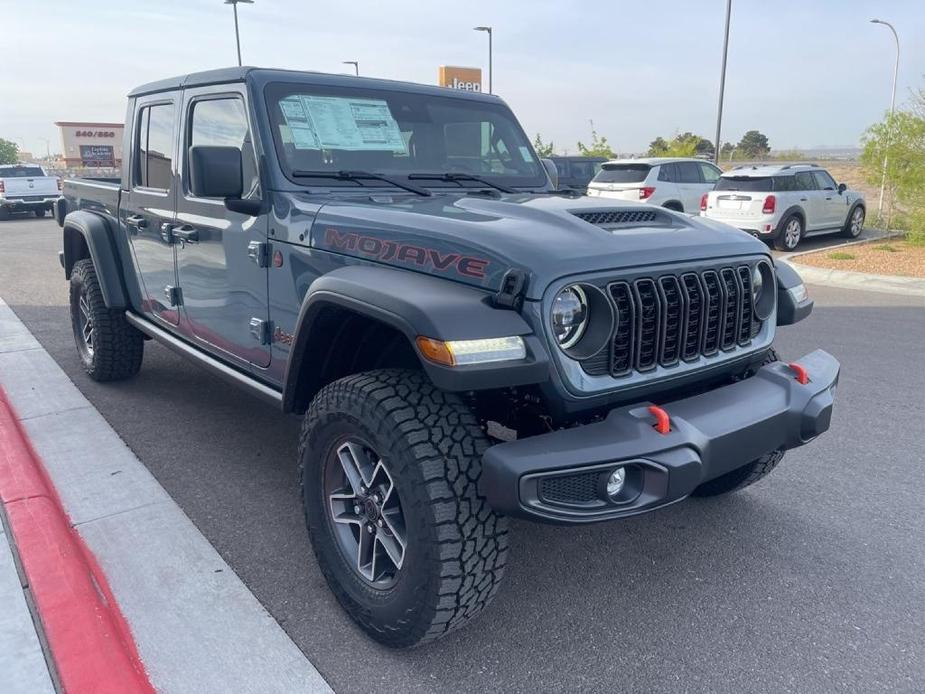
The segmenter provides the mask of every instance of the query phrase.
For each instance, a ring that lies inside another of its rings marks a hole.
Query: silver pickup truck
[[[62,186],[61,179],[54,176],[48,176],[42,167],[30,164],[0,165],[0,220],[9,219],[12,214],[18,212],[31,212],[37,217],[43,217],[47,212],[52,210],[56,200],[60,197]]]

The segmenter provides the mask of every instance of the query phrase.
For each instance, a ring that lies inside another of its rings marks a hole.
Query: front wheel
[[[489,443],[470,410],[455,394],[438,391],[420,371],[380,370],[347,377],[326,386],[315,398],[305,416],[299,448],[302,499],[313,550],[329,586],[344,609],[374,639],[392,647],[407,647],[433,640],[466,623],[489,603],[498,589],[507,559],[508,531],[506,519],[494,513],[478,490],[482,454]]]
[[[781,231],[774,240],[774,245],[777,250],[782,251],[792,251],[796,249],[803,235],[803,224],[799,217],[795,215],[791,215],[784,220],[781,225]]]
[[[842,235],[848,238],[855,238],[859,237],[863,229],[865,217],[865,211],[863,207],[857,206],[852,212],[848,218],[842,231]]]

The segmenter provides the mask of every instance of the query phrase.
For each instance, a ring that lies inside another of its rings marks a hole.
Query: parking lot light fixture
[[[233,6],[234,15],[235,33],[237,52],[238,65],[241,66],[242,64],[239,33],[238,24],[237,5],[238,3],[253,4],[254,0],[225,0],[224,4]]]
[[[895,29],[891,23],[873,17],[870,22],[876,24],[880,24],[889,28],[893,34],[896,46],[896,58],[894,68],[892,87],[890,112],[891,122],[892,129],[892,118],[895,108],[895,101],[898,73],[900,54],[900,49],[898,35]],[[885,152],[884,157],[883,168],[878,207],[878,221],[882,219],[882,212],[887,166],[887,156]]]
[[[489,42],[488,79],[489,94],[493,93],[492,78],[492,58],[493,28],[490,26],[478,26],[473,28],[473,30],[487,33]]]

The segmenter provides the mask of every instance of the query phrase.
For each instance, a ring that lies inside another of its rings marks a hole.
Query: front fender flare
[[[814,301],[808,297],[798,304],[788,290],[803,284],[803,280],[795,269],[784,261],[774,261],[777,290],[777,326],[784,326],[793,324],[802,320],[809,316],[813,309]]]
[[[455,282],[408,271],[365,265],[350,265],[320,276],[311,284],[303,300],[296,326],[284,383],[283,411],[292,411],[296,400],[301,366],[311,341],[325,336],[313,335],[312,326],[324,309],[334,306],[380,321],[394,328],[405,336],[418,356],[424,370],[438,388],[453,391],[478,390],[536,383],[547,380],[549,372],[548,358],[541,342],[521,315],[515,311],[495,308],[490,304],[487,292]],[[445,367],[425,360],[418,351],[415,340],[419,335],[441,340],[460,340],[521,335],[527,345],[528,357],[522,361],[455,367]]]
[[[70,278],[71,271],[75,262],[80,259],[80,237],[85,244],[96,271],[104,301],[107,307],[113,309],[122,309],[127,307],[126,293],[109,224],[101,217],[88,211],[74,211],[66,215],[63,226],[63,264],[66,278]]]

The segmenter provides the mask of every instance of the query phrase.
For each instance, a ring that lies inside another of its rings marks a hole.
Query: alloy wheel
[[[335,448],[325,464],[324,489],[329,518],[337,544],[346,562],[364,582],[377,589],[386,590],[395,584],[405,560],[407,536],[404,516],[398,492],[386,464],[369,445],[359,439],[349,438]]]
[[[92,359],[94,351],[93,338],[94,340],[94,329],[92,316],[88,298],[85,292],[81,291],[78,298],[78,307],[77,318],[78,328],[77,333],[79,340],[78,345],[81,351],[85,352],[88,358]]]
[[[800,222],[794,218],[790,220],[785,228],[785,244],[788,249],[795,249],[800,240],[802,232]]]
[[[864,213],[862,209],[859,208],[854,211],[851,221],[850,230],[852,236],[859,236],[863,228],[864,217]]]

